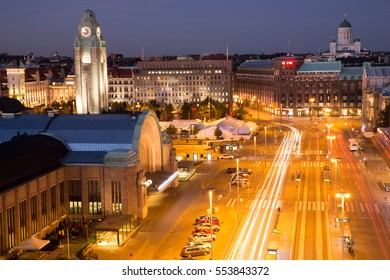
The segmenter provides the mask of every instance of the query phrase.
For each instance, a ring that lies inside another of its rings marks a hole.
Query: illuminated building
[[[0,169],[2,173],[0,180],[0,256],[34,234],[41,238],[55,229],[60,221],[67,219],[74,220],[105,219],[119,216],[123,218],[126,224],[131,220],[143,220],[148,214],[147,193],[163,191],[170,187],[177,187],[177,166],[175,150],[170,140],[161,132],[157,118],[153,112],[147,110],[137,114],[47,114],[8,114],[0,116]],[[122,232],[129,234],[128,228]]]
[[[339,24],[337,41],[332,37],[331,41],[329,45],[329,53],[324,53],[324,55],[330,55],[340,57],[352,56],[361,54],[361,41],[359,38],[355,38],[352,42],[352,26],[345,16],[343,21]]]
[[[252,102],[260,102],[256,105],[259,110],[267,110],[279,115],[281,110],[283,115],[298,116],[307,116],[312,113],[316,116],[330,115],[335,116],[340,115],[361,115],[362,99],[362,83],[363,67],[345,67],[339,62],[306,62],[302,57],[290,56],[286,56],[264,61],[260,60],[245,61],[237,69],[235,85],[235,94],[240,99],[245,99]]]
[[[223,103],[230,104],[232,81],[232,62],[228,60],[196,60],[189,58],[183,59],[179,58],[175,60],[147,61],[141,61],[137,63],[138,72],[135,78],[135,97],[137,101],[146,102],[156,99],[158,103],[170,103],[176,106],[180,106],[185,102],[200,102],[208,98]]]
[[[96,19],[95,14],[90,10],[86,10],[83,14],[78,30],[78,34],[74,42],[74,58],[76,93],[76,106],[78,114],[98,114],[108,110],[108,95],[107,62],[106,43],[101,33],[100,26]]]
[[[390,66],[373,66],[368,64],[364,67],[363,78],[363,98],[362,115],[363,123],[367,131],[376,129],[378,116],[381,111],[385,109],[386,105],[390,103]]]

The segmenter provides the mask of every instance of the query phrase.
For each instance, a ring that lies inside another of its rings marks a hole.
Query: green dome
[[[348,21],[346,20],[348,19],[344,18],[344,21],[340,23],[339,28],[351,28],[351,23]]]

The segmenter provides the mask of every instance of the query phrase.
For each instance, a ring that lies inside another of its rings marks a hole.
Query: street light
[[[349,198],[351,194],[343,192],[337,193],[335,194],[337,198],[341,198],[342,202],[342,235],[342,241],[341,239],[342,245],[342,260],[344,260],[344,218],[345,220],[344,213],[344,204],[345,198]]]
[[[312,107],[312,103],[316,100],[314,98],[310,98],[309,100],[310,104],[310,119],[312,123],[312,110],[313,112]]]
[[[256,185],[256,170],[257,156],[256,152],[257,148],[256,141],[256,136],[254,136],[254,188]]]
[[[330,128],[334,125],[330,123],[328,123],[324,125],[328,128],[328,137],[330,134]]]
[[[264,133],[265,131],[264,138],[265,145],[264,148],[264,169],[266,166],[266,160],[265,162],[266,158],[267,139],[266,135],[267,137],[267,125],[264,125]]]
[[[210,212],[210,218],[211,232],[211,236],[210,241],[211,239],[210,246],[211,244],[210,253],[210,258],[212,261],[213,257],[213,215],[212,217],[213,211],[213,206],[212,201],[213,201],[212,197],[213,191],[216,189],[214,188],[207,188],[209,195],[210,209],[209,214]]]
[[[340,179],[339,175],[338,162],[341,161],[341,158],[331,158],[331,162],[335,163],[335,168],[336,166],[335,171],[336,169],[335,176],[336,174],[335,179],[335,188],[336,186],[337,180],[340,180],[339,177]],[[341,188],[341,183],[340,186]]]
[[[331,136],[327,136],[327,139],[331,140],[330,141],[329,151],[328,154],[331,155],[332,145],[332,140],[333,140],[337,137],[333,135]]]
[[[240,198],[239,189],[240,185],[239,174],[239,158],[237,158],[236,161],[236,174],[237,196],[237,203],[238,201],[237,208],[237,219],[239,225],[240,223],[240,202],[239,204]]]
[[[274,119],[274,113],[273,111],[271,115],[272,119],[272,126],[273,140],[273,149],[275,149],[275,131],[274,126],[275,128]]]

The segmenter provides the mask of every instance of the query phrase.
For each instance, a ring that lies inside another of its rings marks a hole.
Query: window
[[[19,205],[20,229],[20,236],[21,240],[24,240],[28,238],[27,233],[27,222],[26,224],[27,218],[27,205],[26,201],[22,201]]]
[[[66,214],[67,210],[65,206],[65,186],[64,181],[63,181],[59,183],[59,195],[60,209],[60,215],[62,215]]]
[[[14,206],[7,209],[7,218],[8,236],[8,249],[10,249],[16,246],[15,231],[16,226],[15,215],[15,208]]]
[[[43,226],[47,226],[48,224],[48,216],[47,199],[47,192],[46,190],[41,192],[41,206],[40,204],[41,210],[41,215]]]
[[[88,204],[89,210],[89,214],[100,214],[102,213],[101,202],[101,193],[99,185],[99,181],[95,180],[92,180],[88,181],[88,200],[89,206]]]
[[[57,218],[56,203],[56,191],[55,186],[54,186],[50,188],[50,209],[51,219],[54,220]]]
[[[70,180],[68,185],[69,191],[68,189],[69,197],[69,213],[72,214],[81,214],[82,212],[82,205],[81,186],[81,180]]]
[[[114,214],[120,214],[122,213],[121,194],[121,182],[119,181],[112,181],[111,185],[112,187],[112,208],[113,206],[112,210]]]
[[[38,232],[38,215],[37,200],[37,196],[35,195],[30,198],[31,210],[31,223],[32,233],[34,233]]]

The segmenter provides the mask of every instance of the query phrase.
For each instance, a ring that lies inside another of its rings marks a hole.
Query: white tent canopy
[[[32,251],[36,251],[41,249],[49,243],[51,242],[48,240],[42,240],[34,236],[32,236],[19,245],[14,248],[17,249],[24,250],[28,251],[28,250]]]

